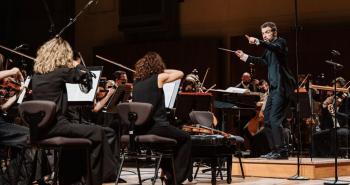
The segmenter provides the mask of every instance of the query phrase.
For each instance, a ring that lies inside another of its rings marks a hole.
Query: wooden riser
[[[291,177],[296,174],[297,170],[297,162],[296,158],[290,158],[287,160],[269,160],[261,158],[242,158],[244,172],[246,176],[259,177],[285,178]],[[329,177],[334,177],[334,159],[326,158],[313,158],[312,162],[309,158],[302,158],[301,160],[300,175],[312,179],[317,179]],[[350,159],[338,159],[338,176],[350,176]],[[234,158],[233,165],[232,174],[240,176],[241,174],[240,165],[239,167],[238,159]]]

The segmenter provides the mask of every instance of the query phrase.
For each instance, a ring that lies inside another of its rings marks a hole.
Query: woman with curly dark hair
[[[154,109],[152,123],[145,127],[136,131],[144,133],[153,134],[174,139],[177,140],[177,144],[175,154],[175,162],[176,180],[177,184],[180,184],[187,179],[192,172],[191,153],[191,139],[189,135],[183,131],[171,125],[168,120],[166,113],[164,98],[163,85],[176,80],[181,79],[184,75],[182,71],[170,69],[166,69],[162,59],[158,53],[154,52],[149,52],[135,64],[135,81],[133,91],[133,102],[142,102],[151,103]],[[168,161],[163,161],[161,167],[166,177],[166,184],[171,184],[173,183],[171,166]]]

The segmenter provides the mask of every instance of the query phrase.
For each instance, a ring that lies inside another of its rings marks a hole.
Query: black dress
[[[72,124],[67,118],[67,107],[68,103],[65,83],[78,83],[85,79],[85,74],[80,71],[86,69],[81,65],[79,65],[75,68],[58,68],[55,70],[46,74],[35,74],[32,78],[32,94],[34,100],[47,100],[55,102],[57,107],[56,113],[57,115],[57,122],[53,127],[49,129],[47,133],[42,133],[44,137],[49,137],[58,136],[86,138],[92,141],[93,143],[90,154],[92,181],[87,183],[92,185],[102,184],[102,181],[108,179],[109,177],[113,178],[119,166],[115,158],[113,157],[110,146],[108,145],[105,133],[101,127],[93,125]],[[61,160],[63,163],[60,167],[60,184],[70,184],[79,180],[82,175],[86,174],[84,167],[85,162],[81,151],[63,153]],[[112,168],[106,168],[107,164],[111,164]]]
[[[165,107],[164,93],[162,88],[158,88],[158,75],[155,74],[144,80],[135,82],[133,90],[133,102],[144,102],[149,103],[153,105],[154,111],[152,119],[152,123],[144,130],[138,131],[143,133],[159,135],[159,136],[171,138],[177,140],[178,143],[176,147],[175,157],[175,161],[176,179],[179,184],[186,180],[190,176],[192,171],[191,152],[191,139],[189,135],[183,131],[171,125],[168,120]],[[172,172],[171,165],[165,164],[170,162],[168,160],[161,166],[167,177],[171,177]]]

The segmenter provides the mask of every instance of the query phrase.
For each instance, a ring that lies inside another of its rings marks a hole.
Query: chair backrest
[[[211,127],[213,123],[213,113],[208,111],[191,111],[189,115],[192,122],[196,124],[199,124],[206,127]]]
[[[49,127],[53,124],[55,123],[56,113],[56,105],[55,103],[51,101],[39,100],[34,100],[30,101],[27,101],[20,104],[18,108],[20,116],[23,122],[30,126],[30,139],[32,143],[34,143],[40,138],[39,135],[40,134],[45,131],[45,129]]]
[[[135,102],[131,102],[127,103],[119,103],[117,106],[117,111],[122,121],[126,124],[131,124],[129,118],[129,114],[132,113],[136,114],[137,115],[135,119],[136,119],[134,124],[137,126],[141,125],[145,123],[150,119],[152,112],[153,108],[152,104],[147,103]]]

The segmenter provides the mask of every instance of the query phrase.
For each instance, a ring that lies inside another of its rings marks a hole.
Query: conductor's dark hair
[[[263,23],[260,27],[262,29],[263,28],[270,27],[271,29],[271,31],[276,32],[277,32],[277,27],[275,23],[273,22],[267,22]]]

